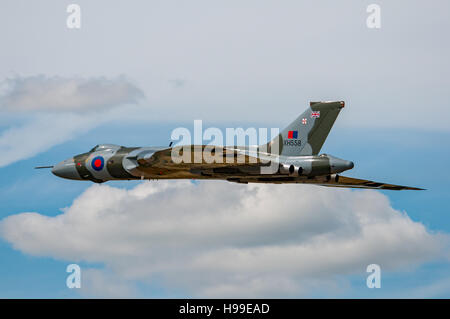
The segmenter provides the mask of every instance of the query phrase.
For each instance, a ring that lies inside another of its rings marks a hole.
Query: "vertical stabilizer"
[[[305,111],[282,131],[276,138],[269,143],[268,148],[270,153],[277,153],[275,149],[277,142],[279,146],[279,154],[285,156],[317,155],[320,151],[340,111],[346,104],[342,101],[336,101],[332,102],[310,102],[310,107]]]

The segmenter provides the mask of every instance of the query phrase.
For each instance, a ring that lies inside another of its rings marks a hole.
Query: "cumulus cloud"
[[[105,121],[96,117],[88,118],[82,116],[78,114],[67,114],[63,117],[59,114],[47,114],[35,117],[32,121],[21,126],[14,126],[0,133],[0,151],[2,155],[0,158],[0,167],[10,164],[22,159],[30,157],[47,150],[53,146],[64,142],[76,136],[81,132],[84,132]]]
[[[81,293],[85,296],[92,296],[96,297],[100,296],[104,298],[118,298],[126,296],[131,297],[136,296],[137,293],[135,287],[128,281],[116,276],[113,272],[100,269],[89,268],[89,269],[82,269],[82,278]]]
[[[43,75],[11,78],[6,81],[7,87],[4,93],[0,98],[0,110],[13,111],[47,111],[56,112],[79,111],[88,111],[114,107],[119,105],[137,103],[143,96],[143,92],[124,77],[118,77],[114,79],[108,79],[103,77],[91,78],[83,78],[79,77],[67,78],[55,76],[49,77]]]
[[[16,214],[0,221],[0,235],[23,253],[39,256],[48,256],[72,262],[102,263],[105,271],[121,281],[117,284],[141,282],[151,284],[156,280],[172,293],[184,293],[189,296],[212,297],[284,297],[310,295],[315,289],[339,291],[350,284],[342,276],[365,273],[368,264],[377,263],[385,270],[409,268],[441,255],[447,235],[430,233],[422,224],[411,220],[407,215],[392,208],[386,196],[374,191],[355,191],[298,185],[238,185],[221,182],[202,182],[197,185],[183,181],[143,182],[130,190],[103,185],[93,185],[78,197],[71,206],[63,209],[61,214],[52,218],[35,212]],[[102,293],[97,285],[96,295],[110,295],[111,288]],[[125,285],[123,296],[130,288]],[[106,276],[99,274],[99,282]]]
[[[24,125],[10,125],[0,133],[0,152],[3,156],[0,160],[0,167],[5,166],[19,160],[24,159],[45,151],[78,135],[119,116],[122,107],[136,103],[144,94],[135,86],[123,77],[108,79],[102,77],[94,78],[71,78],[36,76],[29,77],[17,77],[6,81],[6,87],[0,97],[0,113],[28,118]]]

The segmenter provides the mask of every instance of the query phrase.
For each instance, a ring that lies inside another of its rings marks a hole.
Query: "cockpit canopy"
[[[92,152],[101,151],[110,150],[114,150],[120,148],[120,146],[119,145],[109,144],[100,144],[95,146],[89,151]]]

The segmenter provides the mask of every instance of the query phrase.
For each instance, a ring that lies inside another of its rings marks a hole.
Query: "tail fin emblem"
[[[288,139],[297,139],[298,137],[298,131],[288,131]]]
[[[320,118],[320,111],[313,111],[311,114],[311,118]]]

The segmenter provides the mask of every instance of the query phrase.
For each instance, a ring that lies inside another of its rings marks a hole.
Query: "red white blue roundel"
[[[97,171],[101,171],[104,166],[104,158],[102,156],[98,156],[94,158],[93,157],[91,164],[93,169]]]

